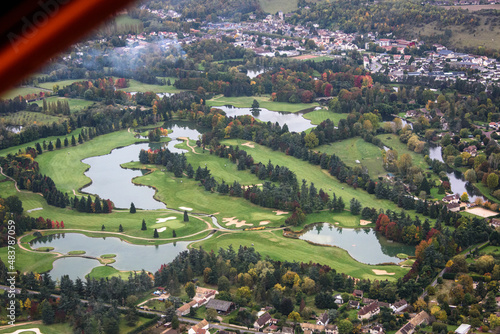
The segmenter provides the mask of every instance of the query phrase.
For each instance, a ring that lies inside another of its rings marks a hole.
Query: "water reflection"
[[[278,123],[281,126],[287,124],[288,128],[290,132],[301,132],[313,127],[310,120],[308,120],[302,117],[303,113],[286,113],[268,110],[264,108],[259,108],[258,116],[256,113],[254,117],[264,122]],[[231,106],[218,106],[213,108],[222,109],[227,115],[234,117],[244,115],[253,115],[251,108],[239,108]]]
[[[397,263],[401,261],[396,255],[399,253],[404,253],[408,255],[415,255],[415,247],[389,241],[385,238],[377,234],[374,230],[369,228],[353,229],[333,227],[333,225],[325,223],[320,223],[308,227],[299,239],[307,240],[319,244],[336,246],[345,250],[355,259],[360,262],[368,264],[375,264],[392,262]]]

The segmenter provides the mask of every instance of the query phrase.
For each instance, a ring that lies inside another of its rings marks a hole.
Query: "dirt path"
[[[178,137],[177,139],[185,141],[187,146],[189,147],[194,154],[200,154],[195,151],[195,147],[190,145],[189,140],[187,137]]]
[[[13,181],[17,192],[22,193],[32,193],[34,192],[27,191],[23,191],[19,189],[16,181],[12,178],[3,173],[3,170],[1,166],[0,169],[0,174]],[[43,197],[43,194],[39,193],[35,193],[33,194],[37,194]]]

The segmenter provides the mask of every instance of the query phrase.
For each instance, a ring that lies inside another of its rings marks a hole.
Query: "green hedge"
[[[157,323],[157,322],[160,318],[160,317],[155,315],[152,319],[148,321],[136,328],[129,332],[127,333],[130,334],[138,334],[142,332],[144,330],[148,328]]]

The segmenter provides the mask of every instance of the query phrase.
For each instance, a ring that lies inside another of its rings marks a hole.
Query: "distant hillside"
[[[288,13],[294,11],[298,9],[298,4],[299,0],[258,0],[261,6],[263,11],[272,14],[274,14],[279,11],[283,11],[284,13]],[[326,0],[310,0],[307,2],[316,3],[323,2]]]

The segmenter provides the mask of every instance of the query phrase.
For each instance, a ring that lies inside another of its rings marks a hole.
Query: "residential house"
[[[300,323],[301,328],[304,333],[308,332],[311,333],[320,334],[325,328],[325,326],[315,324],[307,323]]]
[[[470,145],[472,146],[465,147],[463,151],[468,153],[473,157],[475,157],[477,154],[477,147],[474,145]]]
[[[328,324],[329,320],[328,314],[326,311],[320,315],[317,319],[316,323],[317,325],[326,326]]]
[[[496,228],[500,227],[500,219],[494,218],[490,220],[490,226],[494,228]]]
[[[191,307],[195,308],[199,306],[198,305],[196,301],[193,300],[179,307],[176,311],[177,316],[183,316],[189,314]]]
[[[271,325],[269,326],[262,331],[265,333],[273,333],[277,331],[278,330],[278,326],[274,325]]]
[[[353,296],[357,298],[361,298],[362,300],[363,296],[363,291],[361,290],[354,290],[353,292]]]
[[[260,329],[261,329],[271,322],[272,317],[271,316],[268,312],[266,312],[258,318],[254,323],[254,328],[260,331]]]
[[[199,305],[200,306],[205,304],[210,300],[215,298],[216,294],[218,294],[218,291],[211,289],[204,288],[200,287],[197,287],[195,297],[194,295],[193,300],[197,301]]]
[[[461,324],[455,331],[454,333],[459,334],[468,334],[471,330],[471,325],[467,324]]]
[[[232,302],[222,300],[214,299],[210,299],[206,305],[207,310],[208,309],[215,309],[218,313],[219,314],[229,314],[235,308],[235,304]]]
[[[338,334],[338,329],[336,325],[330,324],[328,325],[326,325],[324,330],[325,332],[325,334]]]
[[[448,195],[443,198],[442,201],[446,203],[458,203],[460,202],[460,198],[458,194],[454,194],[452,195]]]
[[[188,334],[206,334],[209,328],[209,324],[207,320],[204,319],[198,323],[190,328],[188,332]]]
[[[349,308],[352,309],[359,309],[359,305],[360,305],[359,301],[351,300],[349,300],[348,305]]]
[[[378,304],[379,303],[375,301],[370,304],[363,307],[358,311],[358,319],[361,320],[367,320],[380,313],[380,308]]]
[[[391,305],[390,304],[390,308],[394,311],[392,312],[401,312],[407,308],[408,307],[408,303],[403,299],[400,300]]]
[[[449,211],[456,212],[460,211],[460,204],[456,203],[448,203],[450,204],[446,204],[446,206]]]
[[[395,333],[398,334],[412,334],[415,330],[415,328],[423,323],[427,324],[429,323],[429,319],[430,317],[428,313],[424,311],[421,311],[407,323]]]

